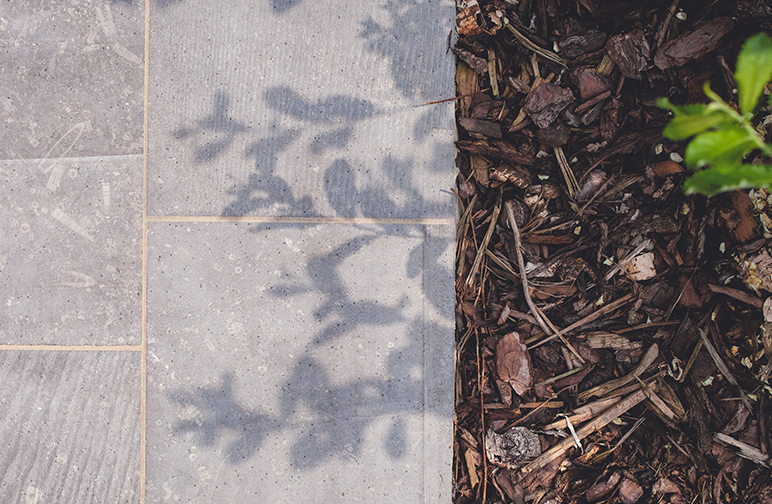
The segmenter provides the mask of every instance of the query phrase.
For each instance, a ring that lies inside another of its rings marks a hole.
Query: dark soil
[[[457,44],[458,197],[461,207],[457,248],[457,355],[454,501],[458,503],[508,502],[559,503],[612,502],[729,503],[772,502],[770,419],[772,392],[768,381],[772,366],[772,199],[766,191],[738,191],[714,197],[684,196],[680,186],[687,175],[682,162],[686,142],[674,143],[661,136],[669,114],[656,106],[656,98],[666,96],[677,104],[707,102],[702,90],[705,82],[727,101],[734,101],[733,63],[745,38],[772,27],[772,5],[756,0],[723,1],[473,0],[459,4]],[[769,110],[763,108],[758,121],[770,142]]]

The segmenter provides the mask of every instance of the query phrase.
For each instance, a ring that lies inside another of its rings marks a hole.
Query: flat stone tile
[[[453,226],[264,225],[225,223],[153,223],[149,235],[148,392],[148,502],[356,502],[450,502],[453,387]]]
[[[116,156],[43,160],[0,161],[0,337],[0,343],[32,344],[139,344],[141,338],[142,210],[142,156]]]
[[[124,352],[28,352],[2,351],[0,355],[0,447],[0,502],[9,503],[84,503],[88,502],[139,503],[140,395],[140,354]]]
[[[208,0],[169,0],[151,3],[150,27],[149,166],[149,211],[151,215],[195,215],[328,216],[390,218],[453,217],[454,126],[452,102],[422,107],[425,102],[454,97],[453,54],[447,51],[448,38],[453,29],[454,5],[452,0],[368,2],[289,0],[212,2]]]
[[[137,154],[142,153],[144,70],[144,2],[140,0],[25,0],[5,2],[0,10],[0,159],[67,157]]]

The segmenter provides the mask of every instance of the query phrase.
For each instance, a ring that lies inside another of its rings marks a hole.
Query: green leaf
[[[743,114],[753,111],[756,106],[765,86],[772,78],[772,40],[765,33],[759,33],[746,41],[738,56],[735,76],[738,86],[740,109]]]
[[[675,116],[686,115],[698,115],[703,113],[706,109],[706,105],[701,103],[684,105],[685,106],[679,106],[672,104],[669,99],[665,97],[657,98],[657,105],[661,108],[669,109],[673,112]]]
[[[713,110],[709,109],[705,104],[693,104],[682,106],[678,106],[671,103],[668,98],[659,98],[657,101],[659,107],[668,109],[673,112],[674,117],[663,131],[664,136],[672,140],[682,140],[688,138],[713,127],[725,120],[732,120],[721,111]]]
[[[723,113],[715,113],[700,115],[678,115],[672,119],[663,131],[663,135],[672,140],[682,140],[693,136],[709,129],[728,119]]]
[[[772,188],[772,165],[755,165],[744,164],[732,166],[722,166],[699,171],[685,181],[683,188],[685,194],[692,194],[698,192],[709,196],[713,196],[719,193],[738,189],[757,188]]]
[[[721,130],[700,133],[688,145],[685,152],[685,160],[688,168],[698,168],[707,164],[714,165],[735,165],[740,164],[745,156],[757,146],[756,142],[745,129],[733,124],[725,124]]]

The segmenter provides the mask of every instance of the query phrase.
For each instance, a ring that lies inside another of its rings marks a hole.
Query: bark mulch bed
[[[738,191],[710,198],[682,194],[684,143],[671,142],[661,136],[669,114],[656,106],[656,98],[666,96],[677,104],[706,102],[702,88],[705,81],[726,100],[734,99],[733,64],[744,39],[772,27],[772,6],[757,0],[715,1],[469,0],[458,5],[458,39],[453,49],[457,56],[458,198],[461,208],[457,248],[457,353],[454,486],[454,502],[576,503],[593,502],[668,502],[673,503],[772,502],[770,419],[772,391],[768,384],[772,365],[772,199],[767,191]],[[769,111],[761,112],[759,126],[769,139]]]

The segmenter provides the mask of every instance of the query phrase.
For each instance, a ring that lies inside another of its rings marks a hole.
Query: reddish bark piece
[[[609,102],[605,104],[601,113],[600,124],[600,130],[602,138],[606,141],[610,141],[618,132],[621,126],[621,117],[622,103],[617,99],[612,97]]]
[[[741,243],[746,243],[756,237],[757,219],[754,214],[754,209],[753,204],[745,191],[733,191],[731,196],[732,204],[734,208],[737,212],[740,220],[737,226],[734,230],[732,234],[735,239]]]
[[[558,85],[550,83],[545,83],[535,89],[527,98],[524,107],[525,111],[539,128],[547,128],[557,118],[561,111],[567,107],[574,99],[573,95],[570,90],[563,88]]]
[[[524,504],[524,495],[522,487],[518,484],[513,484],[510,479],[506,471],[499,471],[495,477],[498,484],[513,504]]]
[[[609,39],[606,45],[606,50],[609,56],[619,67],[622,74],[626,77],[640,80],[642,76],[641,72],[647,68],[650,55],[650,48],[642,29],[638,28],[627,33],[617,35]]]
[[[680,164],[670,160],[667,160],[656,163],[652,168],[656,175],[662,178],[666,178],[671,175],[684,172],[685,170]]]
[[[491,146],[476,142],[468,141],[457,141],[456,146],[460,149],[467,152],[501,160],[505,160],[518,165],[530,166],[534,164],[533,157],[521,153],[513,146],[506,142],[494,142]]]
[[[466,3],[465,8],[456,15],[456,23],[460,37],[480,35],[485,31],[479,26],[478,19],[482,19],[482,14],[478,2],[475,0]]]
[[[696,290],[691,280],[685,275],[681,275],[679,280],[681,288],[681,292],[678,301],[679,305],[688,308],[693,308],[698,309],[702,307],[703,303],[702,299]]]
[[[625,478],[621,483],[619,487],[619,494],[621,499],[624,504],[635,504],[643,496],[644,492],[641,486],[632,480],[627,478]]]
[[[587,175],[580,192],[576,194],[576,200],[580,203],[584,203],[594,196],[607,180],[608,178],[607,174],[601,170],[597,169],[592,171]]]
[[[548,128],[537,130],[536,137],[537,141],[554,148],[559,147],[566,144],[570,137],[570,131],[567,125],[562,120],[557,120]]]
[[[661,478],[656,482],[655,482],[652,488],[652,493],[657,494],[671,494],[673,493],[680,494],[681,490],[675,483],[670,480],[666,478]]]
[[[454,51],[457,56],[479,75],[486,75],[488,71],[488,61],[479,57],[468,51],[459,48],[455,48]]]
[[[582,55],[588,53],[601,49],[607,41],[607,36],[605,33],[593,30],[591,30],[583,34],[566,36],[559,43],[560,53],[567,58],[572,59]]]
[[[734,27],[734,22],[728,17],[719,17],[701,24],[694,31],[685,33],[673,40],[663,45],[657,52],[654,58],[654,62],[657,67],[663,70],[681,66],[700,58],[717,48],[721,40]]]
[[[586,493],[586,498],[588,502],[595,502],[609,495],[615,488],[621,478],[621,472],[615,472],[607,481],[598,483],[589,489]]]
[[[584,101],[601,94],[611,89],[611,85],[605,78],[598,74],[596,70],[584,67],[579,67],[570,74],[571,82],[578,88],[580,96],[580,100]]]
[[[505,335],[499,342],[496,347],[496,366],[499,377],[510,384],[516,393],[521,396],[530,390],[533,385],[533,371],[530,359],[526,345],[521,341],[519,333],[512,332]]]
[[[498,138],[502,138],[502,132],[500,124],[489,121],[471,118],[463,118],[463,117],[458,120],[460,126],[470,133],[479,133],[489,137]]]
[[[528,170],[522,168],[516,165],[512,165],[506,162],[502,162],[498,167],[491,171],[490,178],[501,182],[508,182],[520,188],[524,188],[531,184],[531,176]]]

